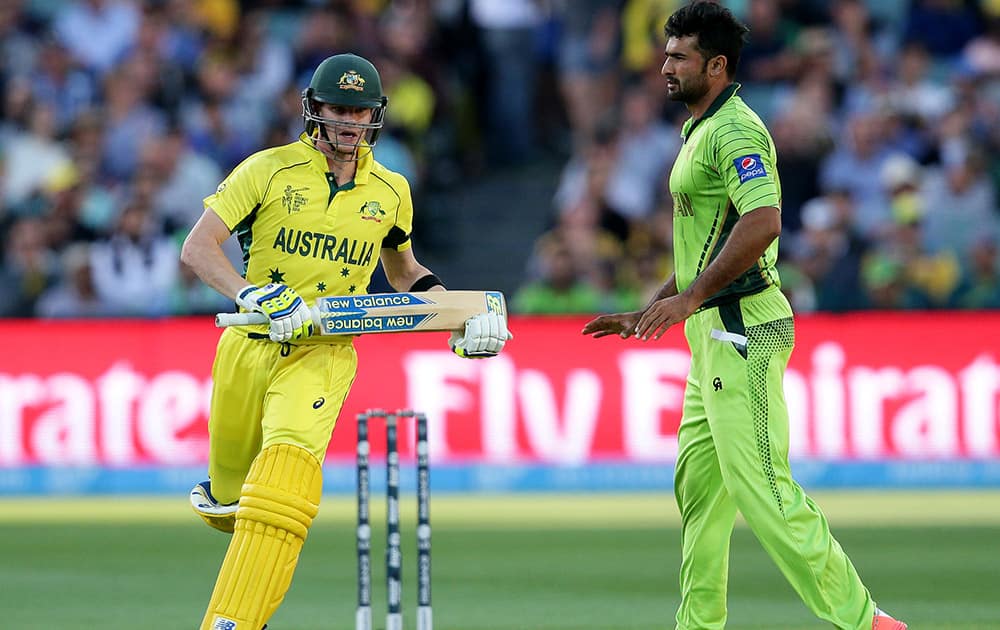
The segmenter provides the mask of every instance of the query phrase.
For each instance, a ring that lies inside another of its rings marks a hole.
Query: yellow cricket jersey
[[[358,162],[354,180],[339,186],[328,171],[325,155],[313,147],[309,138],[303,133],[299,141],[255,153],[238,165],[220,185],[215,193],[205,198],[205,207],[214,211],[237,236],[244,255],[244,275],[249,283],[262,286],[270,282],[283,283],[295,289],[309,305],[322,296],[364,294],[379,260],[380,249],[387,246],[402,251],[410,247],[413,209],[409,184],[403,176],[387,169],[376,161],[369,150]],[[337,342],[341,337],[317,338],[309,341]]]

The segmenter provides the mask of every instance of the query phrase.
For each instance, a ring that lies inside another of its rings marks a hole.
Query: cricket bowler
[[[906,625],[878,609],[847,555],[832,535],[823,513],[792,477],[788,460],[789,422],[782,381],[794,343],[793,312],[782,293],[775,265],[781,224],[781,195],[774,142],[761,120],[740,98],[734,78],[747,29],[719,4],[699,0],[674,12],[665,25],[667,40],[662,70],[669,98],[685,104],[691,115],[682,130],[683,145],[669,176],[672,197],[675,271],[644,310],[596,317],[583,328],[584,335],[659,339],[670,326],[683,322],[692,358],[685,391],[675,473],[675,494],[682,520],[681,602],[676,614],[676,630],[718,630],[727,622],[727,585],[730,539],[738,511],[803,601],[816,616],[844,630],[905,630]]]
[[[305,131],[295,142],[257,152],[238,165],[204,202],[205,211],[186,239],[180,257],[205,283],[235,301],[245,311],[266,314],[269,324],[227,328],[220,337],[212,370],[213,386],[209,423],[210,444],[208,478],[191,491],[192,507],[211,527],[233,534],[200,630],[260,630],[277,609],[289,587],[302,545],[317,512],[322,490],[322,464],[339,413],[356,374],[357,360],[352,336],[315,336],[308,306],[321,296],[364,294],[379,260],[393,288],[410,292],[446,290],[441,281],[416,259],[411,248],[412,200],[407,179],[376,162],[372,151],[382,127],[388,101],[375,66],[353,53],[328,57],[317,67],[301,98]],[[474,358],[496,356],[510,337],[504,318],[492,312],[468,318],[463,330],[451,333],[449,344],[459,357]],[[219,245],[235,233],[244,254],[242,275],[232,267]]]

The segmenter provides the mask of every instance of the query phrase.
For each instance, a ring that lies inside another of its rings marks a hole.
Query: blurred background
[[[201,201],[236,164],[255,150],[295,140],[302,127],[300,93],[318,62],[333,53],[353,51],[372,59],[380,70],[390,103],[376,158],[409,178],[416,194],[416,253],[453,287],[501,289],[509,295],[515,313],[563,313],[631,309],[643,303],[671,270],[670,207],[666,184],[687,110],[666,100],[661,68],[665,20],[679,0],[342,0],[293,2],[216,0],[5,0],[0,8],[2,120],[0,135],[0,248],[5,296],[0,316],[48,318],[206,314],[227,306],[178,264],[177,247],[202,210]],[[752,29],[740,68],[741,94],[768,123],[778,148],[784,196],[781,275],[797,312],[873,309],[997,308],[1000,304],[997,189],[1000,176],[1000,7],[996,0],[741,0],[727,3]]]
[[[679,328],[655,343],[583,338],[578,331],[593,313],[639,308],[672,272],[671,208],[666,184],[687,110],[664,99],[663,23],[682,0],[1,0],[0,9],[0,552],[0,608],[8,628],[149,628],[186,628],[200,615],[227,540],[203,529],[185,503],[187,491],[205,476],[210,369],[218,334],[209,315],[234,308],[179,264],[179,247],[210,193],[234,166],[255,150],[294,141],[302,128],[300,95],[317,63],[333,53],[356,52],[374,61],[390,101],[375,157],[408,177],[415,195],[415,253],[453,289],[500,289],[507,295],[515,338],[496,360],[469,363],[450,354],[442,334],[359,337],[360,370],[327,456],[324,505],[296,584],[274,628],[325,628],[352,615],[353,415],[368,408],[413,408],[427,413],[431,427],[439,621],[442,628],[610,629],[663,627],[673,613],[679,533],[671,487],[682,392],[690,357]],[[783,193],[780,276],[797,314],[797,345],[786,378],[795,475],[829,512],[836,533],[885,608],[919,628],[1000,628],[995,591],[1000,521],[1000,0],[734,0],[725,2],[752,30],[739,68],[740,94],[765,120],[777,145]],[[734,536],[730,628],[819,628],[745,529]],[[413,432],[403,427],[403,459],[412,463]],[[404,464],[404,495],[412,497],[413,467]],[[389,289],[378,275],[369,291]]]

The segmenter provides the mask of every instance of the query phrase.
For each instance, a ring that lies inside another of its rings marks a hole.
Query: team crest
[[[363,220],[371,220],[380,223],[386,214],[378,201],[369,201],[362,205],[359,212]]]
[[[293,189],[290,185],[286,185],[282,198],[282,204],[290,214],[299,211],[302,206],[308,203],[308,199],[301,194],[301,191],[308,190],[308,187]]]
[[[363,91],[366,81],[358,72],[351,70],[344,73],[339,80],[338,84],[340,89],[344,90]]]

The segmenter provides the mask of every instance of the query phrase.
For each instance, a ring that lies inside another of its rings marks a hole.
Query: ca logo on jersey
[[[290,185],[286,185],[282,198],[282,205],[285,207],[289,214],[293,212],[297,212],[300,208],[302,206],[308,202],[308,199],[301,194],[301,191],[308,190],[308,187],[293,189]]]
[[[362,219],[374,221],[380,223],[386,214],[378,201],[368,201],[362,205],[359,212]]]
[[[344,73],[339,80],[338,85],[341,90],[363,91],[366,81],[358,72],[351,70]]]
[[[768,175],[759,154],[752,154],[737,158],[733,161],[741,184],[751,179],[762,177]]]

